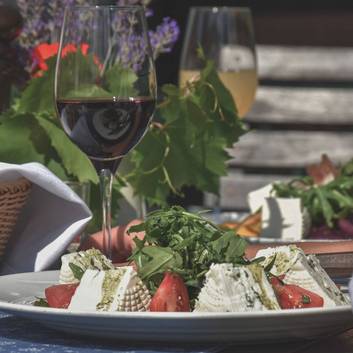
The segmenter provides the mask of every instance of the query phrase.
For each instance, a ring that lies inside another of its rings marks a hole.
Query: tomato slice
[[[174,273],[168,272],[164,274],[164,278],[152,299],[150,306],[150,311],[157,312],[185,312],[190,311],[190,307],[189,298],[188,292],[183,280],[180,276]]]
[[[282,309],[308,308],[319,307],[323,307],[324,301],[322,297],[315,293],[305,289],[299,286],[295,285],[284,284],[280,279],[275,277],[271,277],[270,281],[272,285],[280,305]]]
[[[56,285],[49,287],[45,289],[45,294],[49,307],[56,308],[68,308],[68,307],[75,292],[79,284],[75,284],[66,284]]]

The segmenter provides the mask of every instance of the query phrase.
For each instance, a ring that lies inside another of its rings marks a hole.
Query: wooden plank
[[[255,104],[245,120],[251,123],[295,124],[332,125],[340,126],[345,125],[353,127],[353,114],[352,110],[353,98],[353,89],[323,88],[306,88],[284,87],[276,87],[262,86],[257,91]]]
[[[211,208],[216,207],[217,203],[218,202],[221,209],[226,210],[248,210],[247,197],[249,192],[264,186],[274,181],[283,181],[290,180],[293,176],[288,177],[276,175],[268,175],[246,174],[240,172],[242,171],[230,171],[226,177],[221,178],[220,199],[218,200],[213,195],[205,194],[204,201],[205,207]]]
[[[257,50],[259,69],[259,78],[266,80],[275,80],[322,81],[353,81],[353,48],[327,47],[309,47],[287,46],[278,46],[258,45]]]
[[[353,158],[353,133],[345,132],[323,132],[301,131],[261,131],[252,131],[242,137],[240,141],[230,150],[230,154],[234,157],[230,162],[231,166],[246,168],[302,168],[313,163],[317,163],[323,153],[327,153],[335,163],[345,162]]]

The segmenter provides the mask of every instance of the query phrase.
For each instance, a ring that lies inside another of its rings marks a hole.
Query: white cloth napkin
[[[40,163],[31,163],[19,165],[0,163],[0,181],[10,181],[23,177],[32,182],[32,189],[28,199],[20,215],[9,244],[4,262],[0,268],[0,275],[22,272],[43,271],[56,262],[76,235],[80,234],[92,217],[90,210],[82,200],[64,183]]]

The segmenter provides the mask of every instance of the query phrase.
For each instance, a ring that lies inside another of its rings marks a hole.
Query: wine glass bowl
[[[156,103],[156,78],[152,52],[150,47],[144,11],[142,6],[77,6],[68,8],[65,13],[56,65],[55,84],[55,99],[57,112],[64,130],[70,139],[75,144],[90,158],[100,177],[103,202],[103,231],[106,239],[105,252],[111,258],[110,240],[111,224],[110,210],[111,194],[113,176],[122,158],[137,145],[146,132],[153,115]]]
[[[189,15],[186,34],[183,47],[181,60],[179,80],[181,86],[185,86],[186,82],[199,74],[202,64],[197,54],[197,47],[201,46],[207,58],[213,60],[215,64],[221,80],[231,93],[236,103],[239,116],[244,117],[250,109],[254,101],[257,85],[257,67],[254,36],[251,12],[248,8],[230,7],[192,7]]]

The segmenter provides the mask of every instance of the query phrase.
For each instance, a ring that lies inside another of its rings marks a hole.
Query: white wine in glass
[[[188,20],[187,30],[183,48],[180,69],[179,80],[181,87],[185,86],[186,82],[195,78],[198,76],[202,66],[201,62],[197,55],[197,47],[200,45],[204,51],[207,58],[215,62],[221,80],[230,91],[236,103],[238,111],[240,117],[244,117],[250,109],[254,101],[258,81],[257,78],[257,68],[254,37],[251,13],[248,8],[244,8],[224,7],[220,8],[214,7],[193,7],[190,12]]]

